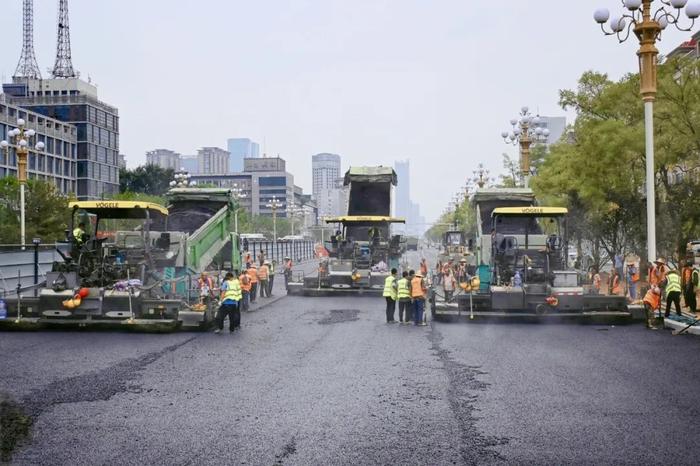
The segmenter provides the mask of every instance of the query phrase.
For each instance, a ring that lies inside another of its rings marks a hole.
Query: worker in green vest
[[[232,273],[228,272],[225,276],[224,281],[221,286],[221,303],[217,317],[218,328],[214,332],[219,335],[223,329],[224,324],[224,320],[228,315],[229,321],[229,329],[232,334],[236,328],[240,328],[240,305],[242,298],[242,291],[238,276],[237,270]]]
[[[670,317],[670,311],[671,303],[674,303],[676,309],[676,313],[679,317],[681,313],[680,299],[682,290],[681,285],[681,279],[678,271],[674,269],[669,271],[666,277],[666,284],[665,289],[667,298],[666,299],[666,304],[665,317]]]
[[[77,246],[81,246],[85,239],[85,224],[81,221],[78,226],[73,231],[73,237]]]
[[[409,324],[411,319],[410,314],[412,311],[410,289],[410,282],[407,271],[402,271],[402,278],[397,281],[397,291],[399,314],[399,319],[402,324]]]
[[[397,270],[396,268],[391,268],[391,274],[385,280],[383,295],[386,301],[386,315],[387,323],[395,323],[394,316],[395,308],[397,297],[397,284],[396,280]]]

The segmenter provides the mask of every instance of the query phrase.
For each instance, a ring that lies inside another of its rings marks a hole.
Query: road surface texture
[[[0,374],[2,446],[14,464],[176,464],[317,465],[353,464],[439,465],[448,464],[698,464],[700,416],[700,369],[697,363],[700,340],[690,336],[672,337],[668,331],[649,332],[640,325],[618,326],[559,324],[432,322],[427,328],[384,323],[384,300],[370,297],[316,298],[286,297],[243,316],[241,331],[232,334],[190,333],[155,335],[111,332],[61,331],[0,334]]]

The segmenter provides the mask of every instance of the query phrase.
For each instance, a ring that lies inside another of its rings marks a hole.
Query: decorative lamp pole
[[[236,203],[236,206],[234,211],[234,215],[235,233],[238,233],[239,230],[238,225],[238,213],[240,209],[240,200],[247,197],[242,188],[238,187],[238,184],[234,183],[232,190],[233,197]]]
[[[484,167],[482,163],[479,163],[477,170],[473,171],[474,177],[472,181],[480,188],[484,188],[485,185],[490,182],[489,174],[490,174],[489,170]]]
[[[540,126],[542,122],[539,116],[533,116],[529,111],[528,106],[523,106],[517,118],[511,119],[510,122],[512,128],[511,132],[505,131],[500,134],[506,143],[520,146],[520,167],[524,182],[525,188],[529,187],[530,167],[530,148],[533,143],[544,142],[550,133],[548,129]]]
[[[17,128],[8,131],[8,137],[11,143],[6,140],[0,141],[0,146],[7,157],[10,148],[14,149],[17,157],[18,171],[18,180],[20,184],[20,241],[23,248],[25,244],[25,187],[27,180],[27,158],[29,151],[29,147],[36,134],[35,129],[26,129],[24,119],[17,119]],[[40,152],[44,150],[44,143],[39,140],[34,147],[36,151]]]
[[[191,183],[190,179],[191,175],[186,171],[183,168],[178,171],[174,172],[174,179],[168,184],[174,188],[183,188],[196,185],[196,184],[193,180]]]
[[[277,196],[273,196],[270,202],[266,203],[266,207],[272,210],[273,220],[273,234],[274,242],[276,245],[277,239],[277,229],[276,227],[277,209],[281,208],[285,205],[275,197]]]
[[[655,45],[660,38],[662,32],[670,23],[682,31],[691,31],[696,18],[700,17],[700,2],[684,0],[659,0],[663,5],[652,14],[652,4],[654,0],[622,0],[622,4],[629,12],[612,18],[608,9],[600,8],[594,12],[594,20],[600,25],[604,35],[616,35],[620,43],[625,41],[629,38],[631,30],[637,36],[640,46],[637,52],[640,72],[640,93],[644,102],[647,214],[647,252],[649,260],[654,260],[656,255],[655,206],[654,146],[653,127],[653,104],[657,91],[657,62],[658,50]],[[689,27],[682,27],[679,23],[683,6],[685,9],[685,14],[691,21]],[[609,30],[606,30],[605,23],[609,21]]]

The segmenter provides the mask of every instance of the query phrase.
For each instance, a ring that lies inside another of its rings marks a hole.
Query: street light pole
[[[23,250],[25,245],[25,187],[27,180],[27,158],[29,151],[29,146],[31,139],[35,137],[36,133],[34,129],[25,129],[25,120],[20,118],[17,121],[18,128],[8,131],[8,137],[15,143],[11,144],[6,140],[0,141],[0,146],[7,157],[11,146],[15,149],[18,167],[18,180],[20,184],[20,240]],[[35,146],[36,151],[43,151],[44,147],[44,142],[38,142]]]
[[[512,128],[511,132],[505,131],[500,134],[506,143],[520,146],[520,168],[525,188],[529,188],[530,168],[530,149],[532,144],[538,142],[544,142],[550,133],[548,129],[540,126],[542,122],[539,116],[532,116],[527,106],[523,106],[519,114],[519,118],[515,118],[510,120]]]
[[[271,201],[265,205],[272,210],[273,220],[273,233],[274,243],[277,244],[277,231],[276,227],[277,209],[285,205],[277,199],[276,196],[273,196]]]
[[[594,20],[600,25],[604,35],[616,35],[620,43],[626,41],[629,37],[632,29],[641,46],[637,52],[640,72],[640,92],[644,105],[645,139],[645,169],[647,205],[647,248],[648,260],[653,260],[656,256],[655,172],[654,157],[653,110],[657,89],[657,64],[658,50],[655,45],[660,38],[662,32],[670,23],[682,31],[691,31],[696,18],[700,17],[700,2],[684,0],[659,0],[664,5],[652,14],[652,0],[623,0],[623,5],[630,12],[619,16],[610,17],[610,11],[602,7],[594,12]],[[683,6],[686,16],[692,21],[688,28],[679,26]],[[676,9],[675,14],[667,11],[666,6]],[[610,20],[609,31],[605,29],[605,23]]]

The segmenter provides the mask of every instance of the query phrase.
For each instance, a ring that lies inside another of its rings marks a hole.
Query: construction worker
[[[676,313],[679,317],[681,314],[680,298],[682,289],[681,286],[681,280],[677,270],[670,270],[666,275],[665,282],[666,302],[665,317],[670,317],[670,309],[671,303],[674,303],[676,309]]]
[[[241,286],[242,293],[241,310],[244,311],[248,311],[250,304],[250,294],[252,285],[251,280],[248,274],[247,270],[243,270],[243,271],[239,277],[239,281]]]
[[[258,270],[258,286],[260,290],[260,297],[268,297],[269,285],[269,270],[268,261],[264,261]]]
[[[284,269],[285,285],[285,289],[289,290],[288,289],[288,284],[289,282],[292,278],[292,272],[293,264],[291,259],[289,256],[285,256],[284,261]]]
[[[643,299],[646,317],[646,326],[648,329],[655,330],[657,329],[655,325],[655,312],[660,309],[661,301],[661,291],[659,287],[654,285],[647,291]]]
[[[683,268],[681,276],[681,284],[682,286],[685,304],[689,309],[689,311],[695,313],[697,305],[696,300],[696,289],[698,282],[698,270],[693,267],[693,262],[688,260]]]
[[[666,276],[668,273],[668,269],[663,258],[658,258],[650,269],[649,274],[649,281],[650,285],[655,285],[659,286],[663,289],[663,283],[665,282]]]
[[[600,274],[598,270],[597,269],[593,269],[592,282],[592,289],[595,294],[600,294],[602,279]]]
[[[411,301],[410,282],[408,278],[408,271],[402,271],[402,278],[397,281],[397,293],[399,312],[399,319],[402,324],[406,324],[410,323],[409,311],[411,308]]]
[[[629,262],[627,265],[627,270],[626,274],[627,282],[627,287],[629,296],[632,301],[636,301],[637,297],[637,283],[640,277],[639,271],[634,262]]]
[[[422,277],[427,277],[428,273],[428,269],[427,262],[425,258],[422,258],[422,259],[419,266],[419,270]]]
[[[397,272],[397,268],[392,268],[391,273],[385,280],[383,293],[383,297],[385,297],[386,305],[386,317],[387,323],[395,323],[394,315],[395,311],[397,297],[398,297],[396,276]]]
[[[441,283],[443,272],[444,274],[444,269],[442,261],[438,259],[435,269],[435,274],[436,278],[435,285],[439,285]]]
[[[239,280],[237,279],[238,271],[233,271],[226,274],[221,287],[221,305],[217,317],[218,328],[214,332],[219,335],[223,329],[224,324],[224,320],[228,315],[229,321],[229,329],[232,334],[236,328],[240,327],[240,311],[239,304],[242,298],[242,293]]]
[[[269,271],[269,280],[268,293],[268,297],[271,297],[274,285],[274,281],[277,263],[276,260],[272,260],[272,261],[268,263]]]
[[[248,274],[250,278],[251,282],[250,303],[254,303],[256,301],[256,297],[257,293],[259,280],[258,277],[258,272],[256,264],[253,262],[248,270]]]
[[[77,246],[81,246],[84,243],[85,239],[85,224],[84,222],[80,222],[76,228],[72,232],[74,240]]]
[[[419,326],[423,326],[428,325],[423,320],[423,314],[424,312],[427,288],[422,274],[420,272],[415,274],[411,282],[411,296],[413,304],[414,316],[414,325]]]
[[[206,271],[202,271],[198,279],[197,284],[199,292],[200,302],[204,303],[206,300],[207,302],[214,297],[214,288],[213,279],[208,275]]]
[[[250,266],[252,263],[251,253],[250,252],[246,250],[244,258],[244,265],[246,269],[250,268]]]
[[[609,290],[612,295],[622,295],[622,289],[620,275],[617,269],[618,268],[614,268],[610,277]]]
[[[447,268],[443,276],[442,280],[443,284],[444,298],[445,302],[451,302],[456,286],[456,282],[455,277],[450,268]]]

